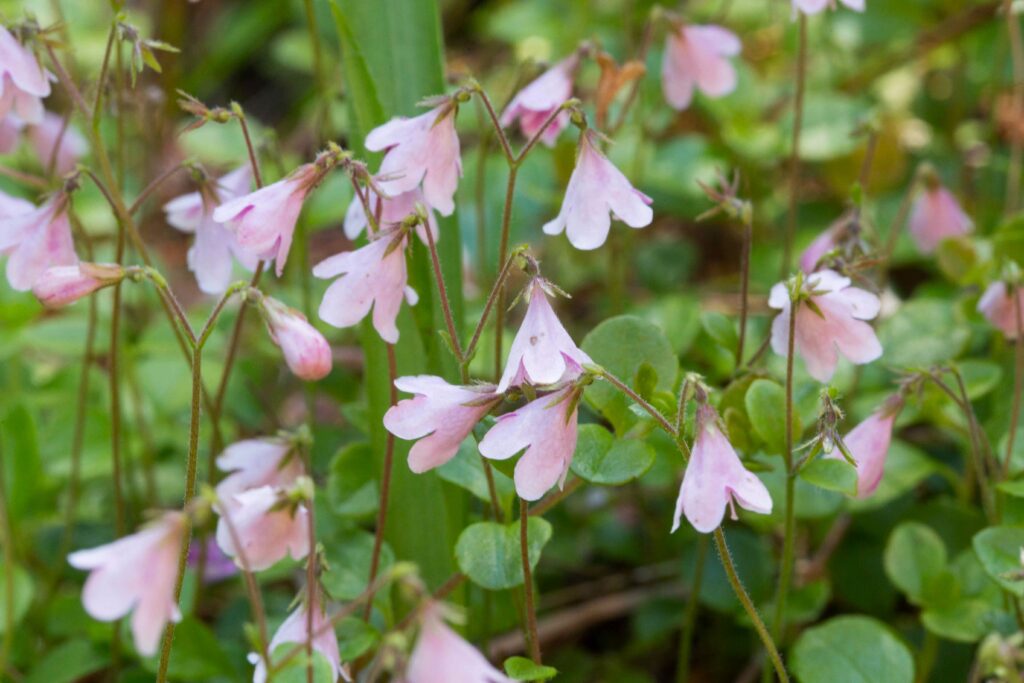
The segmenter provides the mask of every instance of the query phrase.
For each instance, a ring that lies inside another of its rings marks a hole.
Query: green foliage
[[[889,631],[885,625],[875,619],[857,616],[844,616],[831,619],[802,633],[792,650],[791,667],[799,683],[911,683],[914,679],[914,660],[907,646]]]
[[[504,590],[524,584],[520,538],[520,525],[518,521],[504,526],[493,522],[480,522],[467,527],[460,536],[455,548],[455,553],[460,569],[476,584],[489,590]],[[533,517],[527,521],[527,542],[528,556],[531,568],[535,567],[540,558],[542,550],[551,538],[553,528],[545,519]]]
[[[617,439],[604,428],[598,425],[582,425],[579,430],[578,441],[571,468],[574,473],[591,483],[609,485],[621,485],[644,474],[652,466],[655,456],[653,448],[641,439]]]
[[[800,469],[799,476],[806,481],[826,490],[835,491],[849,495],[855,495],[857,491],[857,475],[856,468],[844,459],[838,459],[818,457]]]
[[[782,454],[786,447],[786,433],[785,392],[782,386],[773,381],[760,379],[753,382],[747,391],[745,399],[746,411],[754,431],[760,437],[769,453]],[[794,440],[802,433],[798,412],[793,412],[793,430]]]
[[[535,664],[532,660],[522,657],[511,657],[505,661],[504,666],[505,671],[508,676],[516,680],[523,681],[538,681],[551,680],[557,675],[558,671],[552,667]]]

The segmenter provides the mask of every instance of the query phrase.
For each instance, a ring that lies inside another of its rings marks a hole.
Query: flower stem
[[[180,164],[174,164],[159,175],[144,188],[128,208],[128,214],[133,215],[137,212],[156,189],[177,172],[184,169],[184,166]]]
[[[372,586],[376,581],[387,519],[393,464],[395,436],[389,431],[387,433],[378,510],[368,583]],[[389,376],[390,405],[394,406],[397,402],[397,389],[394,384],[397,375],[395,351],[393,344],[386,344]],[[364,608],[364,620],[368,622],[372,612],[373,598],[372,593]]]
[[[739,336],[736,353],[736,368],[739,369],[743,364],[747,327],[749,304],[749,292],[750,264],[752,248],[752,225],[750,220],[744,220],[743,231],[743,244],[741,254],[741,289],[740,322]]]
[[[784,505],[784,533],[782,554],[772,630],[775,639],[781,639],[783,634],[787,596],[792,573],[794,556],[795,516],[794,500],[795,488],[795,473],[793,467],[793,378],[794,370],[796,321],[799,302],[791,302],[788,331],[785,397],[785,413],[786,417],[785,434],[785,453],[786,481]]]
[[[268,632],[266,620],[265,610],[258,584],[252,571],[245,550],[231,516],[230,510],[218,502],[217,506],[220,517],[224,521],[241,567],[241,571],[248,596],[252,613],[257,626],[260,642],[260,655],[268,669],[270,664]],[[198,581],[202,581],[204,571],[197,571]]]
[[[492,288],[486,301],[480,318],[469,343],[464,352],[463,373],[468,372],[468,365],[473,357],[490,313],[495,303],[514,262],[516,254],[512,254],[505,261]]]
[[[95,99],[92,108],[92,118],[91,125],[93,130],[98,134],[102,110],[102,100],[104,93],[112,48],[116,37],[117,27],[116,17],[111,23],[100,71],[97,82]]]
[[[504,264],[507,258],[513,201],[518,170],[518,165],[510,162],[501,227],[498,257],[498,264]],[[503,341],[505,305],[505,288],[496,282],[498,311],[495,319],[494,364],[494,375],[496,379],[501,376],[503,360]]]
[[[1024,137],[1022,139],[1021,118],[1024,113],[1024,43],[1022,39],[1019,19],[1014,11],[1012,0],[1003,0],[1003,12],[1006,18],[1012,56],[1013,78],[1013,96],[1010,135],[1011,146],[1006,195],[1005,216],[1013,215],[1020,207],[1020,188],[1024,155]]]
[[[303,0],[308,32],[313,54],[313,62],[315,81],[321,97],[320,125],[321,133],[326,134],[330,125],[330,88],[324,68],[321,43],[316,21],[313,0]]]
[[[1022,324],[1022,316],[1020,302],[1020,294],[1016,289],[1012,294],[1015,316],[1015,328],[1016,336],[1014,340],[1014,389],[1006,449],[1002,469],[1002,478],[1007,479],[1010,473],[1012,456],[1017,433],[1021,403],[1022,385],[1024,381],[1024,337],[1024,324]]]
[[[456,328],[444,279],[434,237],[430,226],[424,222],[421,226],[426,234],[433,271],[445,322],[450,340],[451,348],[459,365],[464,367],[465,357],[462,350],[459,332]]]
[[[525,605],[527,628],[527,640],[530,656],[535,664],[540,665],[542,661],[537,626],[532,575],[529,558],[528,531],[528,523],[529,517],[528,504],[526,500],[520,498],[520,551],[524,582]]]
[[[791,270],[793,246],[798,216],[798,207],[800,176],[800,139],[802,126],[807,60],[807,19],[805,13],[799,13],[799,40],[796,75],[796,91],[794,97],[794,120],[791,144],[790,167],[790,190],[781,277],[786,278]]]
[[[702,583],[704,566],[709,544],[708,535],[702,534],[698,538],[697,555],[693,578],[690,586],[683,626],[680,637],[679,656],[676,679],[678,683],[685,683],[689,680],[690,664],[694,633],[699,606],[699,595]]]

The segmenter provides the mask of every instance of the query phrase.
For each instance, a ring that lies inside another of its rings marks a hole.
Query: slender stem
[[[265,610],[258,584],[253,573],[243,544],[237,532],[237,528],[231,518],[231,513],[229,508],[218,503],[217,510],[227,529],[238,560],[240,564],[244,583],[248,596],[251,610],[258,629],[260,644],[260,656],[269,668],[270,662],[268,633]],[[200,571],[197,574],[201,582],[204,572]]]
[[[914,177],[900,204],[889,231],[881,258],[883,271],[880,278],[883,285],[890,268],[892,259],[901,231],[905,225],[911,209],[918,182],[919,174],[915,173]]]
[[[805,13],[799,13],[799,41],[796,76],[796,91],[794,97],[794,120],[791,144],[790,167],[790,190],[787,223],[784,246],[784,254],[781,273],[783,278],[789,274],[792,266],[792,252],[798,216],[798,207],[800,176],[800,140],[802,124],[807,60],[807,19]]]
[[[442,309],[452,350],[460,366],[464,363],[465,357],[462,350],[459,333],[456,328],[444,279],[434,237],[430,227],[425,221],[422,227],[426,235],[435,279]]]
[[[26,173],[0,165],[0,176],[4,176],[26,185],[41,189],[47,189],[50,185],[46,178]]]
[[[529,517],[528,504],[526,500],[520,498],[520,551],[524,583],[525,605],[527,628],[527,639],[530,656],[535,664],[541,665],[541,656],[534,599],[533,582],[528,549],[528,521]]]
[[[785,397],[786,404],[785,409],[786,418],[785,433],[786,448],[785,452],[786,482],[784,505],[784,537],[779,579],[776,596],[773,630],[774,639],[781,639],[783,634],[787,597],[793,566],[795,523],[795,508],[794,504],[795,484],[795,473],[793,469],[793,378],[794,370],[796,321],[799,303],[793,301],[790,307],[788,331]]]
[[[925,629],[924,639],[917,659],[915,681],[917,683],[926,683],[930,678],[939,650],[939,639],[929,630]]]
[[[370,565],[369,584],[373,585],[377,577],[387,518],[393,465],[394,449],[394,434],[387,432],[378,512],[375,531],[374,542]],[[397,402],[397,390],[394,383],[397,376],[396,360],[394,346],[386,343],[389,377],[390,405],[394,406]],[[372,612],[372,594],[364,608],[364,620],[368,621]]]
[[[243,135],[253,174],[255,185],[259,188],[263,188],[263,181],[258,160],[252,140],[246,117],[239,106],[236,110],[236,117],[238,121]]]
[[[308,32],[313,50],[313,63],[315,80],[321,97],[321,128],[324,133],[329,124],[330,106],[330,87],[326,77],[326,73],[324,69],[321,43],[319,33],[317,29],[313,0],[303,0]]]
[[[1008,479],[1010,472],[1012,457],[1019,421],[1019,415],[1021,404],[1022,384],[1024,384],[1024,324],[1022,324],[1022,318],[1020,293],[1015,288],[1011,297],[1014,304],[1015,331],[1016,335],[1014,339],[1014,389],[1008,436],[1002,471],[1002,479]]]
[[[473,357],[490,313],[495,303],[514,262],[516,255],[515,253],[506,259],[502,267],[485,303],[480,319],[474,331],[470,341],[464,352],[464,366],[468,366]]]
[[[96,88],[97,88],[94,101],[92,108],[92,119],[91,124],[94,131],[98,132],[99,130],[102,109],[101,105],[106,83],[110,58],[117,30],[116,18],[111,24],[106,45]]]
[[[542,124],[540,128],[529,138],[522,148],[519,153],[514,159],[514,165],[518,166],[522,164],[527,156],[541,139],[547,129],[558,117],[563,111],[566,105],[562,105],[551,112]]]
[[[145,187],[142,191],[128,208],[128,213],[134,215],[144,203],[160,185],[171,177],[177,172],[185,168],[180,164],[175,164],[165,170]]]
[[[499,264],[505,263],[507,257],[513,201],[518,170],[518,166],[513,164],[509,168],[503,212],[500,236],[498,259]],[[501,376],[503,357],[503,342],[505,303],[505,293],[503,285],[497,288],[497,305],[498,311],[495,320],[495,338],[494,375],[496,379]]]
[[[481,87],[476,90],[481,102],[482,102],[499,140],[503,152],[510,166],[515,165],[516,157],[512,150],[506,134],[500,122],[497,114],[489,97]]]
[[[679,432],[675,428],[662,413],[640,396],[632,389],[621,380],[603,368],[600,374],[603,378],[625,394],[655,419],[666,432],[674,437],[678,436]]]
[[[561,489],[547,496],[538,503],[532,506],[529,511],[529,516],[541,516],[554,507],[563,500],[568,497],[586,482],[582,478],[574,477]]]
[[[781,683],[788,683],[789,678],[780,655],[771,636],[739,578],[732,560],[722,529],[718,528],[714,532],[716,548],[730,584],[754,626],[768,653],[769,658]]]
[[[317,606],[316,594],[317,590],[317,578],[316,574],[317,558],[315,511],[315,505],[313,500],[309,500],[306,505],[307,509],[308,524],[307,526],[309,547],[306,564],[307,601],[306,618],[306,629],[307,683],[314,683],[314,662],[313,655],[314,633],[314,610]],[[307,472],[312,476],[312,463],[308,453],[306,459]]]
[[[1020,188],[1024,158],[1024,140],[1022,136],[1021,117],[1024,112],[1024,43],[1021,36],[1020,21],[1013,9],[1013,0],[1004,0],[1003,5],[1011,47],[1014,85],[1010,135],[1011,143],[1009,167],[1007,181],[1005,215],[1009,216],[1020,208]]]
[[[736,369],[742,367],[746,340],[749,303],[749,292],[750,264],[752,248],[752,223],[745,219],[743,229],[743,244],[741,254],[741,297],[739,338],[736,353]]]
[[[485,130],[485,116],[482,104],[478,102],[477,109],[480,132],[480,139],[477,149],[477,159],[475,183],[476,221],[478,272],[478,277],[482,279],[487,269],[486,232],[486,182],[487,168],[486,164],[492,138],[489,128]]]
[[[676,679],[677,683],[688,683],[690,670],[690,662],[697,616],[699,609],[699,595],[701,588],[705,561],[709,546],[708,535],[702,534],[698,538],[697,555],[693,579],[690,586],[683,626],[680,637],[679,650],[679,656]]]

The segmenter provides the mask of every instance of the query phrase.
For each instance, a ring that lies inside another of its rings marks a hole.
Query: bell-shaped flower
[[[973,222],[964,212],[955,198],[947,189],[935,183],[926,186],[915,200],[908,222],[908,228],[919,250],[924,254],[932,253],[943,240],[968,234],[973,230]]]
[[[216,487],[217,496],[225,501],[237,493],[256,488],[267,486],[278,488],[289,488],[305,471],[294,442],[280,437],[266,437],[239,441],[229,445],[217,459],[216,464],[221,471],[229,473]]]
[[[435,604],[423,609],[419,637],[407,665],[403,683],[515,683],[511,679],[492,666],[484,656],[445,623],[441,605]]]
[[[883,407],[868,417],[842,438],[848,452],[855,462],[858,482],[857,487],[857,498],[865,498],[874,493],[882,479],[886,460],[891,442],[894,423],[902,405],[902,400],[898,398],[886,402]],[[838,459],[844,456],[836,449],[826,457]]]
[[[317,164],[309,163],[301,166],[284,179],[250,193],[227,200],[213,211],[213,220],[224,225],[234,233],[238,245],[261,260],[274,260],[278,277],[283,271],[292,241],[297,221],[306,197],[323,176]]]
[[[855,364],[866,364],[882,356],[882,347],[872,327],[864,321],[875,318],[880,310],[880,300],[876,295],[852,286],[850,279],[830,270],[822,270],[807,276],[803,282],[795,321],[795,352],[804,359],[809,375],[821,382],[828,382],[834,373],[840,353]],[[776,353],[785,357],[788,353],[789,330],[792,305],[787,283],[777,283],[770,292],[769,306],[782,311],[773,321],[771,333],[771,346]]]
[[[711,98],[722,97],[734,91],[737,84],[737,74],[729,58],[737,56],[743,48],[740,40],[733,32],[716,25],[683,25],[667,34],[662,65],[662,88],[666,99],[673,108],[682,111],[691,105],[695,88]]]
[[[502,415],[479,443],[480,453],[490,459],[505,460],[526,449],[514,469],[514,481],[517,493],[522,499],[532,501],[540,498],[556,484],[563,487],[577,444],[577,416],[578,388],[569,385],[559,390],[537,398],[515,411]]]
[[[421,188],[416,188],[395,196],[382,197],[371,188],[366,188],[367,202],[372,212],[380,212],[380,229],[385,229],[398,225],[406,218],[415,213],[417,204],[423,204],[426,209],[427,224],[436,243],[439,234],[436,217],[433,210],[427,205]],[[364,206],[359,197],[354,197],[346,211],[343,226],[346,237],[354,241],[367,227],[368,223]],[[428,240],[422,223],[417,223],[416,230],[421,240],[426,244]]]
[[[68,198],[64,192],[58,192],[41,206],[30,211],[7,216],[0,220],[0,253],[9,254],[6,270],[7,279],[13,289],[20,291],[28,291],[49,267],[78,264],[67,212]]]
[[[43,70],[33,53],[24,46],[4,27],[0,24],[0,119],[6,118],[12,110],[24,123],[37,123],[42,121],[44,112],[42,100],[51,94],[50,75]]]
[[[320,319],[340,329],[358,324],[373,309],[373,326],[386,342],[393,344],[400,338],[396,322],[403,296],[414,306],[418,296],[407,284],[407,272],[405,255],[406,235],[392,233],[378,236],[368,244],[352,252],[345,252],[329,257],[315,266],[312,273],[317,277],[326,279],[341,276],[327,288],[319,308]]]
[[[579,63],[579,53],[574,53],[553,66],[518,92],[500,116],[500,125],[507,127],[517,120],[524,137],[531,139],[540,132],[543,125],[562,105],[572,97],[574,79]],[[570,121],[570,113],[564,109],[552,121],[541,135],[540,141],[551,147]]]
[[[88,152],[88,143],[81,133],[63,117],[46,111],[41,121],[35,125],[27,126],[25,133],[41,166],[45,169],[52,167],[57,174],[64,175],[74,170],[78,161]]]
[[[504,371],[497,388],[497,393],[503,393],[511,386],[518,386],[525,382],[535,385],[548,385],[572,379],[579,375],[584,364],[593,362],[587,354],[578,348],[555,314],[547,298],[544,282],[538,278],[529,284],[529,303],[523,322],[512,343]]]
[[[342,665],[337,637],[322,603],[322,599],[318,595],[311,608],[304,598],[297,609],[291,613],[274,634],[268,648],[272,663],[274,660],[274,652],[280,645],[292,643],[307,643],[310,634],[307,609],[312,611],[312,649],[326,659],[332,671],[331,681],[336,681],[340,675],[346,682],[351,680],[347,667]],[[266,683],[267,677],[266,664],[258,654],[250,653],[248,658],[250,662],[255,664],[253,683]]]
[[[803,252],[800,257],[799,262],[800,269],[805,273],[812,273],[817,269],[820,259],[835,249],[838,245],[837,239],[841,226],[833,224],[818,235]]]
[[[242,166],[202,190],[178,196],[163,206],[168,224],[183,232],[195,234],[195,240],[187,255],[188,268],[195,274],[200,290],[208,294],[219,294],[224,292],[231,282],[233,262],[237,260],[245,268],[251,271],[256,267],[258,260],[254,254],[240,246],[235,235],[223,225],[214,220],[213,213],[217,205],[248,193],[251,180],[250,166]]]
[[[580,250],[593,250],[603,245],[607,238],[611,223],[611,215],[633,228],[641,228],[650,224],[653,218],[650,198],[632,187],[628,180],[597,147],[594,133],[588,130],[581,134],[576,166],[570,178],[560,212],[557,217],[543,226],[545,234],[556,235],[565,231],[571,244]]]
[[[979,301],[977,308],[992,326],[998,329],[1009,339],[1013,340],[1018,338],[1018,320],[1024,326],[1024,304],[1020,287],[1015,288],[1013,296],[1010,295],[1010,289],[1004,281],[996,281],[989,285]]]
[[[732,518],[736,519],[735,504],[753,512],[768,514],[772,511],[772,500],[767,488],[756,476],[746,469],[720,427],[717,412],[707,403],[698,406],[695,442],[677,499],[671,532],[677,531],[683,514],[699,533],[710,533],[721,525],[727,506],[731,511]]]
[[[792,6],[794,14],[798,11],[808,15],[818,14],[827,8],[836,9],[836,0],[792,0]],[[854,11],[861,12],[865,11],[865,0],[839,0],[841,4]]]
[[[413,190],[422,184],[423,195],[428,205],[446,217],[454,212],[454,195],[462,172],[459,140],[455,129],[456,103],[447,98],[444,103],[425,113],[413,118],[397,117],[371,131],[364,142],[369,151],[387,151],[378,172],[381,190],[388,195],[396,196]]]
[[[303,314],[270,297],[263,297],[260,302],[260,309],[266,321],[271,338],[281,349],[288,366],[295,375],[304,380],[315,381],[323,378],[330,372],[332,365],[332,352],[326,338],[309,323]]]
[[[117,264],[80,263],[69,266],[57,266],[49,268],[38,278],[32,288],[34,294],[46,308],[58,308],[75,302],[102,288],[114,285],[123,280],[125,276],[125,269]]]
[[[495,393],[493,385],[481,386],[458,386],[449,384],[440,377],[422,375],[397,378],[394,385],[401,391],[414,394],[413,398],[401,400],[384,414],[383,422],[386,429],[400,439],[417,440],[409,452],[408,465],[413,472],[422,473],[446,463],[456,454],[462,441],[469,435],[475,425],[501,400],[501,396]]]
[[[296,501],[289,491],[269,486],[263,486],[232,495],[220,501],[218,511],[221,517],[216,534],[217,543],[225,554],[235,559],[239,567],[243,566],[243,557],[251,571],[259,571],[270,567],[289,555],[296,560],[304,558],[309,552],[309,514],[305,503]]]
[[[166,623],[179,621],[182,617],[175,598],[178,559],[184,539],[185,519],[181,512],[169,512],[138,532],[102,546],[69,554],[68,560],[71,565],[91,572],[84,585],[82,596],[83,605],[89,616],[102,621],[114,621],[134,610],[131,626],[135,646],[139,653],[149,657],[155,653]]]

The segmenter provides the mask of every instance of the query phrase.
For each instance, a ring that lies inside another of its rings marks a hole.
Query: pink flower
[[[278,437],[266,437],[239,441],[229,445],[217,459],[216,463],[219,470],[231,473],[217,485],[216,492],[221,499],[228,499],[234,494],[265,486],[284,488],[290,487],[304,472],[303,464],[296,451],[295,444],[286,439]]]
[[[13,110],[20,119],[27,123],[39,123],[43,117],[42,99],[50,95],[51,91],[48,74],[42,69],[32,52],[18,42],[6,28],[0,25],[0,118],[4,118]]]
[[[63,193],[56,193],[45,204],[28,212],[9,215],[0,220],[0,253],[9,254],[6,272],[8,281],[13,289],[20,291],[28,291],[46,270],[52,266],[73,265],[79,262],[74,247],[69,220],[67,215],[68,197]],[[13,210],[19,211],[17,203]]]
[[[571,244],[580,250],[593,250],[604,244],[610,228],[611,220],[609,214],[633,228],[641,228],[650,224],[653,218],[650,198],[633,188],[627,179],[598,149],[593,139],[593,131],[585,131],[581,135],[577,162],[567,187],[562,207],[557,217],[543,226],[545,234],[555,235],[565,231]]]
[[[286,491],[270,486],[262,486],[229,496],[221,501],[221,520],[218,524],[216,535],[217,543],[226,555],[235,558],[238,565],[242,566],[240,553],[244,555],[250,570],[259,571],[270,567],[289,555],[296,560],[304,558],[309,552],[309,515],[305,504],[291,502]],[[237,546],[234,536],[237,535]]]
[[[314,381],[321,379],[329,374],[332,366],[332,354],[330,346],[324,336],[311,325],[301,313],[270,297],[264,297],[261,301],[260,308],[264,315],[271,338],[281,349],[287,364],[294,374],[303,380]]]
[[[550,116],[572,97],[573,82],[580,58],[575,53],[553,66],[518,92],[501,115],[500,124],[504,127],[508,127],[518,119],[523,136],[531,140],[541,129]],[[552,146],[561,132],[569,124],[570,112],[562,110],[542,134],[541,141],[548,146]]]
[[[58,308],[72,303],[102,288],[116,284],[125,278],[125,271],[121,266],[114,264],[79,263],[75,265],[50,267],[38,278],[32,288],[33,292],[42,304],[48,308]]]
[[[208,537],[204,542],[190,544],[188,556],[188,567],[197,571],[199,567],[199,561],[204,545],[206,555],[202,578],[204,584],[213,584],[238,575],[237,565],[221,551],[214,537]]]
[[[489,459],[504,460],[525,449],[524,453],[514,468],[514,481],[518,495],[525,500],[537,500],[555,484],[563,486],[573,457],[577,441],[577,417],[576,388],[571,385],[553,393],[542,396],[514,411],[501,416],[479,443],[480,453]]]
[[[338,253],[314,266],[313,273],[318,278],[341,277],[327,288],[319,308],[319,316],[328,324],[341,328],[349,327],[359,322],[373,309],[373,325],[382,338],[392,345],[398,341],[399,333],[396,323],[403,296],[414,306],[417,299],[415,292],[407,286],[407,275],[405,253],[407,238],[403,235],[395,239],[393,235],[381,235],[357,251]]]
[[[511,346],[505,368],[497,388],[497,393],[503,393],[511,386],[517,386],[525,382],[535,385],[549,385],[564,380],[572,379],[580,374],[583,365],[594,362],[587,354],[577,347],[555,314],[546,296],[543,281],[536,279],[530,284],[529,304],[522,324]]]
[[[802,294],[808,299],[799,304],[795,326],[795,351],[804,358],[809,375],[821,382],[828,382],[834,373],[840,353],[856,364],[870,363],[881,356],[882,348],[874,330],[865,321],[876,317],[880,308],[879,298],[870,292],[850,286],[851,280],[827,269],[806,276]],[[772,324],[771,347],[778,355],[787,356],[788,348],[791,303],[786,283],[779,283],[772,288],[768,305],[781,311]]]
[[[292,241],[296,223],[307,195],[320,178],[322,173],[316,164],[303,164],[286,178],[248,194],[225,201],[213,211],[213,220],[224,225],[235,234],[238,245],[261,260],[274,260],[278,277],[283,271]]]
[[[346,666],[342,666],[336,633],[329,620],[324,608],[318,598],[312,606],[312,645],[314,650],[322,655],[329,663],[333,674],[330,680],[335,681],[340,676],[346,681],[352,680]],[[268,648],[272,662],[274,652],[280,645],[288,643],[306,643],[309,635],[308,622],[308,606],[306,600],[302,600],[300,605],[280,626],[272,638]],[[250,653],[249,661],[255,665],[253,683],[264,683],[267,679],[266,663],[255,653]]]
[[[837,238],[842,228],[842,224],[833,224],[821,233],[815,239],[804,251],[801,256],[799,262],[800,269],[805,273],[811,273],[815,271],[822,257],[838,247]]]
[[[394,196],[414,190],[422,182],[423,195],[428,205],[448,217],[454,210],[454,195],[462,173],[459,141],[455,128],[456,105],[449,100],[439,106],[414,118],[397,117],[371,131],[365,141],[366,149],[373,151],[386,151],[378,176],[386,179],[379,184],[385,193]]]
[[[423,204],[427,209],[427,221],[435,241],[438,239],[439,233],[435,215],[426,202],[421,188],[416,188],[393,197],[380,197],[370,187],[364,190],[367,194],[367,202],[373,212],[377,211],[378,201],[380,205],[380,229],[386,229],[399,224],[406,218],[415,212],[417,203]],[[368,223],[362,202],[358,197],[354,197],[346,212],[343,226],[346,237],[354,241],[366,228]],[[428,240],[422,225],[417,225],[416,230],[421,240],[426,244]]]
[[[943,240],[968,234],[973,230],[973,222],[963,211],[954,197],[947,189],[937,184],[933,187],[926,187],[915,201],[908,223],[909,230],[920,251],[925,254],[933,252]]]
[[[773,508],[769,492],[761,481],[745,468],[718,424],[718,415],[709,404],[701,404],[697,414],[697,432],[691,458],[687,466],[675,509],[672,532],[678,529],[683,514],[699,533],[710,533],[721,525],[727,506],[731,511],[732,518],[736,520],[735,503],[748,510],[762,514],[769,514]]]
[[[179,622],[181,615],[174,596],[178,558],[184,538],[185,518],[180,512],[169,512],[162,515],[157,521],[138,532],[102,546],[72,553],[68,558],[70,564],[79,569],[92,570],[85,584],[82,595],[83,607],[93,618],[103,621],[114,621],[134,610],[131,626],[136,649],[145,656],[154,655],[166,622]]]
[[[736,71],[727,58],[737,56],[743,47],[735,34],[719,26],[684,25],[667,35],[662,66],[662,88],[667,101],[675,109],[684,110],[691,104],[695,87],[711,98],[723,97],[735,90],[737,82]]]
[[[1024,304],[1019,287],[1015,292],[1012,301],[1006,283],[1001,281],[995,281],[988,287],[979,301],[977,308],[992,325],[1004,333],[1007,339],[1016,339],[1018,326],[1018,310],[1023,325],[1024,323]],[[1017,312],[1014,308],[1014,299],[1016,303]]]
[[[416,473],[422,473],[446,463],[456,454],[460,445],[476,425],[502,398],[494,393],[494,386],[454,386],[435,376],[422,375],[398,378],[394,384],[399,390],[414,394],[414,398],[402,400],[388,410],[383,419],[384,426],[394,435],[405,440],[418,439],[409,452],[408,461],[410,469]]]
[[[424,610],[421,619],[420,634],[407,666],[403,683],[514,683],[512,680],[493,667],[481,653],[445,624],[440,606],[432,605]]]
[[[163,208],[168,223],[180,231],[195,234],[195,240],[188,253],[188,267],[195,275],[200,289],[207,294],[221,294],[228,288],[232,277],[233,257],[247,269],[251,271],[256,267],[258,260],[255,255],[240,246],[234,234],[223,225],[214,220],[213,216],[216,205],[247,194],[251,180],[251,172],[249,166],[243,166],[221,178],[204,192],[198,191],[179,196],[166,203]]]
[[[866,498],[875,492],[883,476],[884,468],[892,436],[893,426],[899,411],[901,400],[882,408],[860,423],[842,439],[856,465],[858,481],[857,488],[857,498]],[[825,457],[839,459],[844,456],[836,449]]]
[[[27,137],[35,152],[41,166],[45,169],[49,169],[52,159],[56,173],[63,175],[74,170],[79,159],[83,157],[88,150],[88,143],[75,127],[65,123],[65,118],[51,112],[45,112],[41,122],[27,127],[26,131]]]
[[[20,138],[21,132],[24,126],[23,122],[14,115],[9,115],[0,119],[0,154],[8,154],[14,152],[17,148]]]
[[[818,14],[827,7],[835,9],[836,5],[836,0],[792,0],[792,4],[794,13],[800,11],[808,15]],[[838,0],[845,6],[855,11],[862,12],[865,10],[865,0]]]

